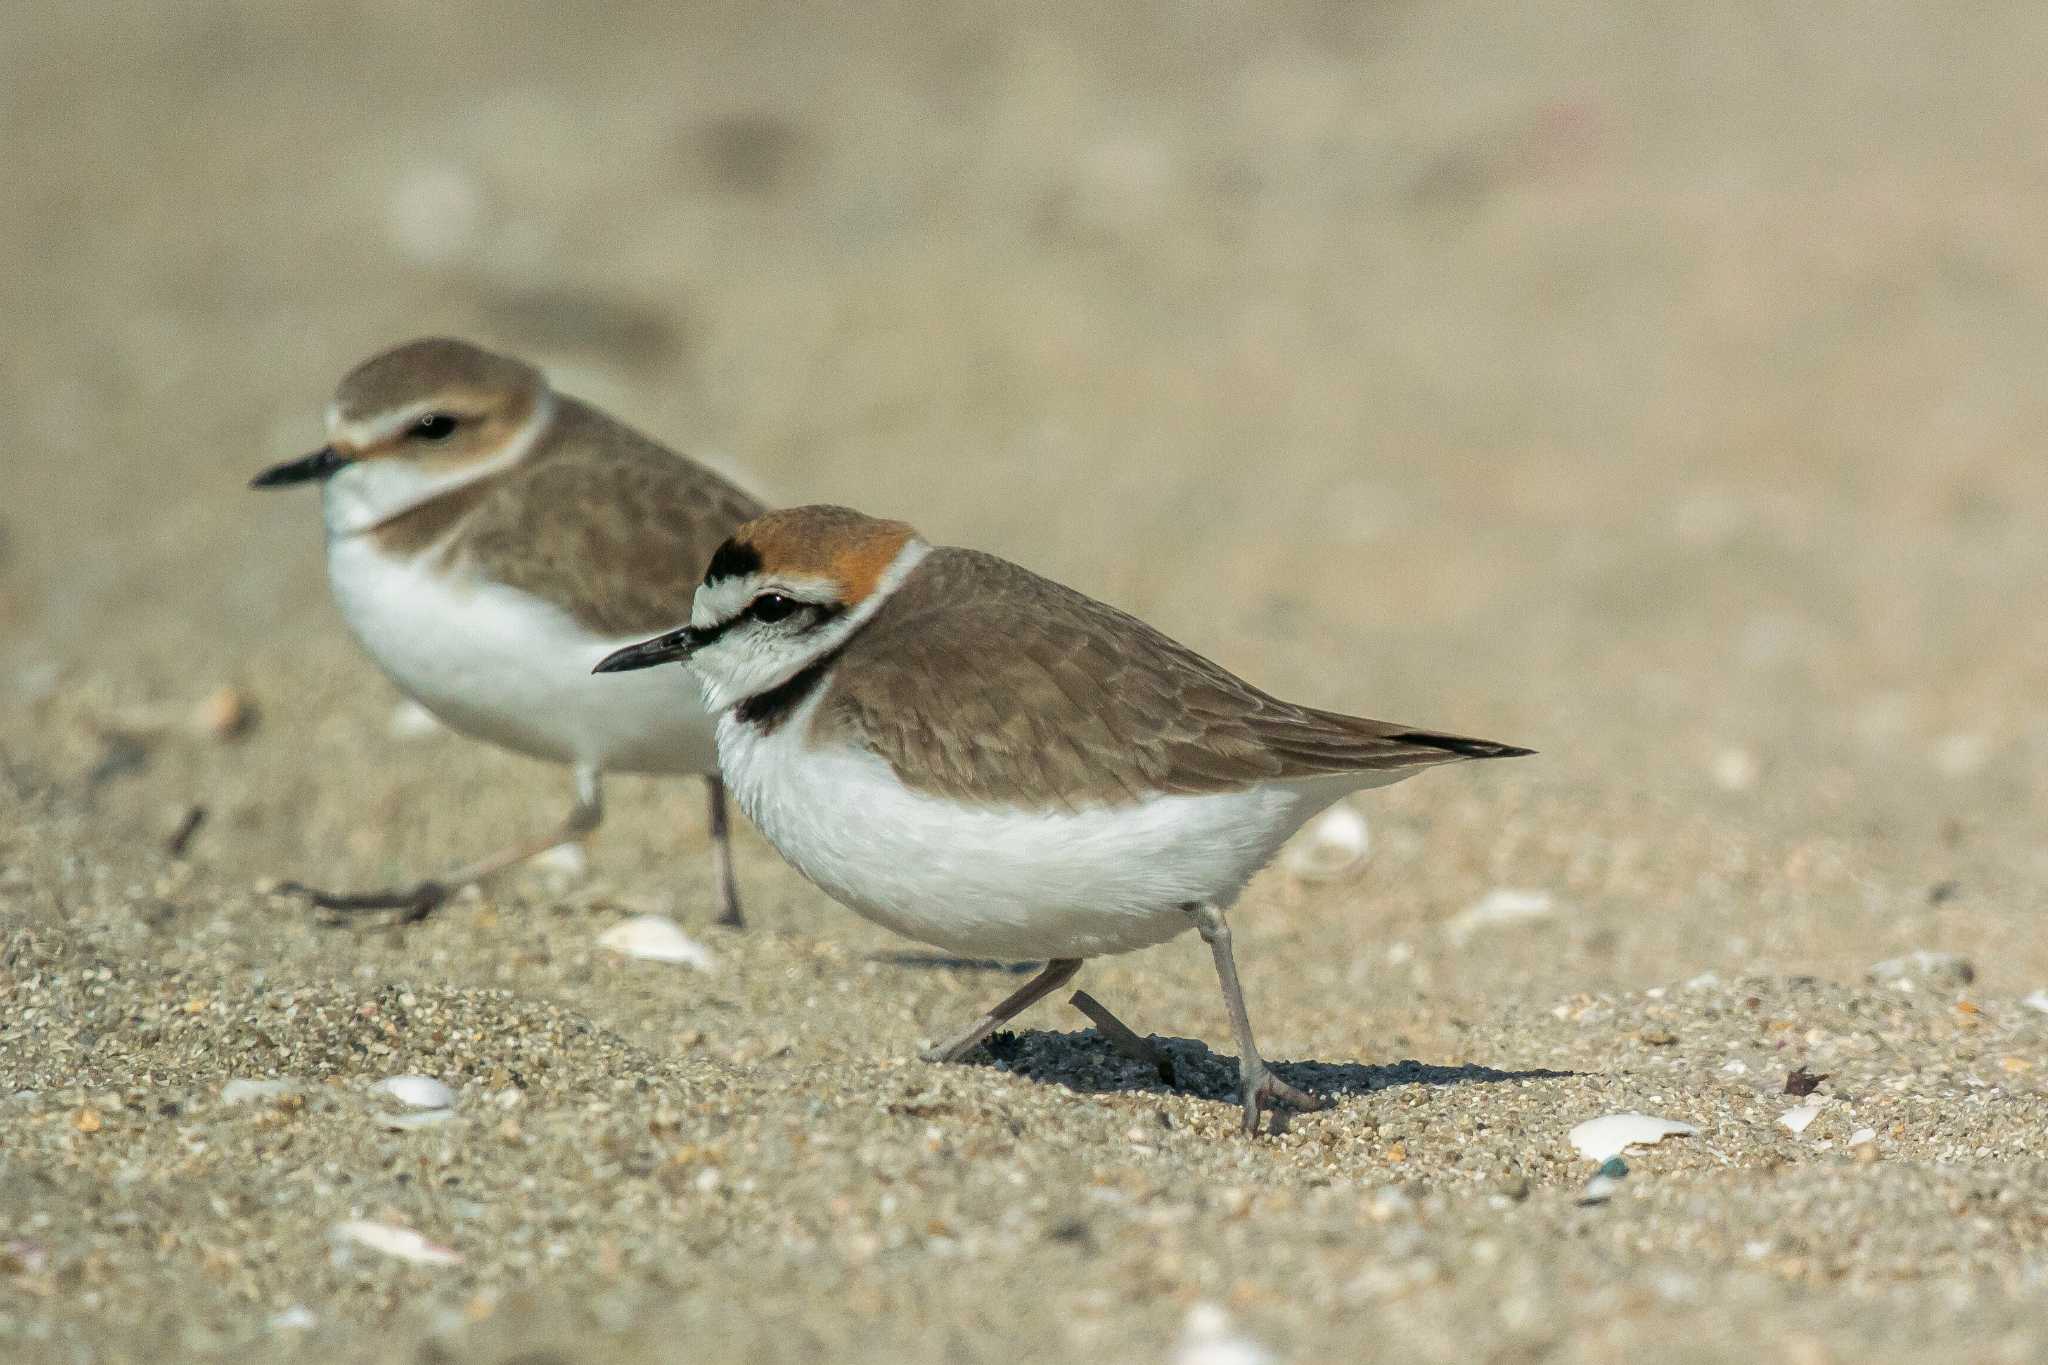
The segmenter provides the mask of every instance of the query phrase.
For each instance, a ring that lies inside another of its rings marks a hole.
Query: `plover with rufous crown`
[[[1262,1109],[1316,1109],[1322,1102],[1278,1078],[1258,1054],[1237,977],[1226,910],[1291,833],[1335,800],[1441,763],[1527,754],[1530,750],[1280,702],[1131,616],[984,552],[930,545],[907,524],[814,505],[769,514],[740,528],[711,558],[686,626],[617,652],[596,666],[609,674],[681,659],[697,674],[704,703],[716,716],[720,764],[743,811],[795,867],[839,902],[899,933],[959,954],[1048,959],[1041,973],[966,1029],[924,1054],[929,1061],[960,1060],[1006,1021],[1071,978],[1086,958],[1155,945],[1193,927],[1209,944],[1238,1047],[1244,1129],[1257,1133]]]
[[[722,924],[742,924],[730,851],[727,805],[709,712],[652,679],[627,686],[591,677],[591,665],[626,641],[675,624],[708,556],[737,526],[765,510],[730,481],[551,386],[536,367],[460,340],[432,338],[407,342],[364,361],[342,380],[326,414],[328,443],[308,456],[272,467],[253,479],[259,489],[317,481],[321,488],[330,586],[345,619],[367,652],[400,689],[459,733],[573,768],[576,801],[560,828],[518,842],[444,876],[389,890],[344,895],[286,883],[319,906],[340,911],[395,909],[423,919],[455,889],[597,829],[603,814],[601,776],[607,772],[702,775],[708,784],[710,833]]]

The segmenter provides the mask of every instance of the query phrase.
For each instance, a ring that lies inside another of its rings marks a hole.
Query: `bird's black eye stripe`
[[[765,623],[779,622],[789,617],[805,604],[796,599],[777,593],[765,593],[753,598],[745,610],[748,616]]]
[[[451,413],[433,412],[420,417],[413,424],[408,434],[429,441],[442,441],[452,435],[459,424],[459,419]]]

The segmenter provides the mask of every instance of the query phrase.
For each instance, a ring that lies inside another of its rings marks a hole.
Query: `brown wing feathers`
[[[526,463],[493,485],[507,494],[482,502],[463,526],[454,549],[499,582],[557,603],[596,633],[613,636],[659,631],[686,619],[697,583],[714,550],[737,526],[766,510],[757,501],[713,472],[684,459],[575,400],[564,397],[546,444]]]
[[[840,737],[864,740],[911,785],[961,799],[1000,804],[1021,800],[1067,806],[1130,803],[1153,794],[1218,792],[1257,783],[1520,754],[1526,750],[1291,705],[1265,694],[1138,620],[993,556],[945,547],[934,551],[846,648],[816,723]]]

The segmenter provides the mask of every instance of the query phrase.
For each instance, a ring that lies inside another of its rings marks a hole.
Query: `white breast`
[[[784,856],[834,898],[890,929],[951,951],[980,956],[1027,958],[1081,957],[1132,950],[1165,941],[1193,924],[1182,907],[1192,901],[1228,905],[1292,832],[1321,808],[1362,784],[1353,779],[1260,787],[1218,795],[1164,796],[1133,806],[1038,812],[968,806],[906,789],[885,762],[862,750],[813,748],[804,739],[817,697],[767,736],[726,714],[717,727],[721,766],[742,809]]]
[[[530,595],[445,569],[441,557],[431,550],[407,561],[389,556],[367,534],[332,536],[328,549],[329,581],[346,620],[376,662],[407,693],[460,732],[536,757],[593,764],[609,772],[710,773],[716,763],[712,726],[693,680],[680,668],[592,676],[591,669],[605,654],[634,641],[595,636],[558,608]]]

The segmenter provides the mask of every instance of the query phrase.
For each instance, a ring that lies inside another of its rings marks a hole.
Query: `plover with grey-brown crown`
[[[588,403],[555,391],[536,367],[463,341],[434,337],[402,344],[365,361],[344,377],[326,413],[328,443],[308,456],[272,467],[252,481],[262,489],[316,481],[321,488],[330,584],[343,616],[369,654],[402,690],[455,730],[517,752],[568,764],[575,774],[575,804],[560,828],[518,842],[447,875],[386,891],[344,895],[288,884],[330,910],[396,909],[423,919],[453,890],[599,827],[604,772],[702,775],[708,783],[711,836],[722,923],[742,923],[711,716],[658,681],[592,678],[591,666],[624,642],[676,624],[713,548],[764,507],[730,481],[629,428]]]

